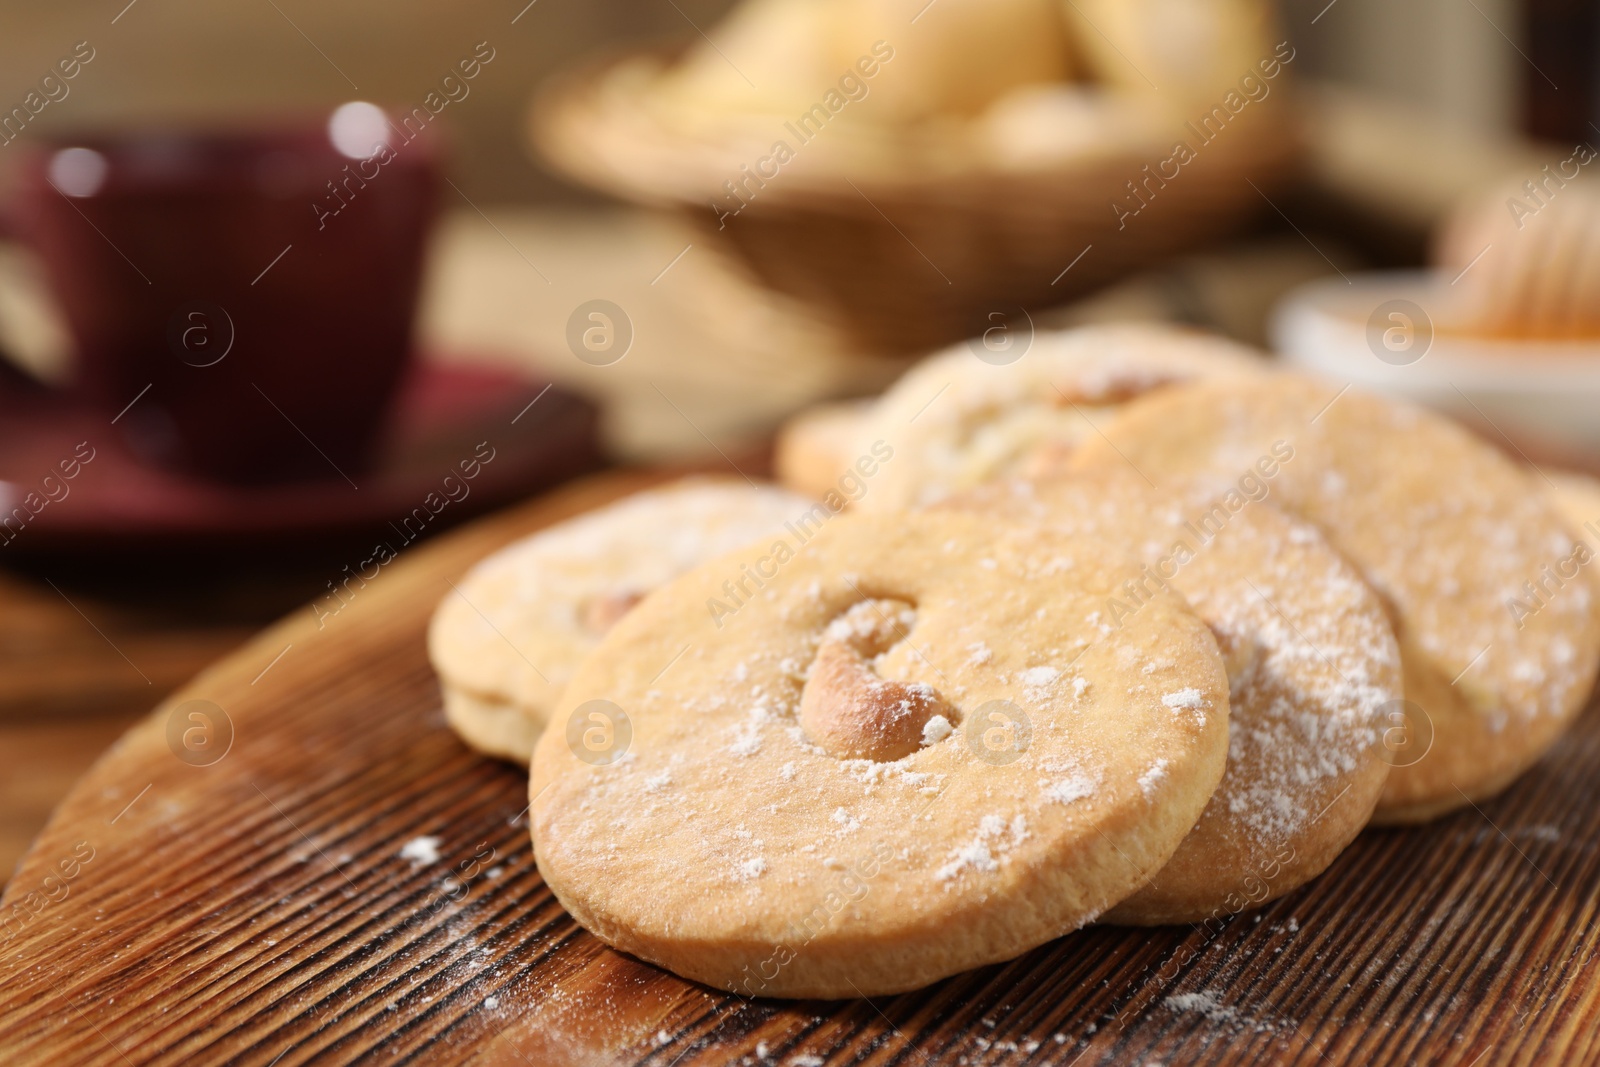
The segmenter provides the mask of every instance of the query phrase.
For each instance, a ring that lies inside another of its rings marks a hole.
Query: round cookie
[[[1399,640],[1407,706],[1403,723],[1392,725],[1385,738],[1395,764],[1374,818],[1380,822],[1418,822],[1500,791],[1539,758],[1583,704],[1600,658],[1600,628],[1588,583],[1555,574],[1576,552],[1572,539],[1532,475],[1462,428],[1436,414],[1335,385],[1287,374],[1256,381],[1196,384],[1135,403],[1073,458],[1080,470],[1129,467],[1161,486],[1199,481],[1211,491],[1240,493],[1243,478],[1272,472],[1273,502],[1319,526],[1383,599]]]
[[[551,709],[578,664],[617,619],[647,593],[698,564],[782,528],[807,514],[813,502],[774,487],[754,487],[741,480],[689,479],[635,495],[541,531],[499,550],[473,567],[440,604],[431,621],[428,638],[429,656],[441,680],[446,718],[467,744],[488,754],[525,763]]]
[[[820,404],[799,412],[784,423],[777,436],[774,465],[778,480],[784,485],[800,493],[819,498],[837,489],[839,479],[851,470],[856,457],[850,450],[858,435],[858,429],[872,405],[873,401],[857,399]]]
[[[1168,494],[1149,488],[1131,472],[1107,471],[1067,480],[1005,482],[962,493],[943,506],[1027,524],[1036,530],[1068,537],[1089,534],[1126,544],[1145,564],[1138,579],[1107,602],[1105,615],[1117,626],[1138,611],[1151,592],[1169,585],[1183,595],[1216,637],[1231,681],[1230,756],[1224,776],[1197,824],[1151,883],[1111,910],[1104,921],[1137,925],[1197,922],[1264,904],[1297,888],[1322,872],[1368,823],[1390,770],[1381,741],[1381,716],[1401,694],[1400,655],[1382,605],[1356,572],[1308,523],[1290,518],[1266,502],[1271,480],[1252,480],[1249,503],[1234,512],[1203,494]]]
[[[1600,480],[1583,473],[1563,471],[1551,471],[1544,487],[1553,505],[1566,522],[1569,531],[1587,551],[1587,555],[1576,558],[1571,563],[1581,567],[1586,580],[1600,593],[1600,572],[1595,555],[1600,546]],[[1592,610],[1600,614],[1600,597],[1597,597]]]
[[[892,516],[836,517],[797,551],[762,543],[698,569],[659,591],[621,622],[579,670],[561,703],[567,727],[548,730],[535,749],[530,785],[532,834],[540,873],[575,920],[607,943],[693,979],[747,996],[850,998],[910,990],[959,971],[1013,957],[1083,925],[1138,888],[1170,857],[1207,803],[1227,759],[1227,681],[1213,635],[1174,593],[1159,593],[1121,630],[1099,624],[1104,602],[1138,567],[1099,541],[1047,539],[957,513]],[[749,568],[767,577],[757,596],[727,604],[724,580]]]
[[[1026,476],[1052,464],[1089,437],[1127,400],[1167,385],[1209,377],[1246,378],[1265,372],[1262,358],[1253,350],[1220,338],[1164,326],[1127,324],[1036,332],[1024,355],[1002,366],[985,362],[965,343],[921,361],[888,390],[861,425],[854,454],[874,440],[886,440],[895,450],[895,463],[887,466],[859,505],[866,511],[902,510],[932,504],[951,493],[1005,477]]]
[[[533,746],[543,729],[544,717],[505,699],[479,694],[441,679],[441,692],[446,720],[460,739],[479,752],[525,765],[531,756]]]

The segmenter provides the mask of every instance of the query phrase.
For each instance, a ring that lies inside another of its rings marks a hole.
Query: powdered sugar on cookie
[[[1381,606],[1353,570],[1331,551],[1314,529],[1259,503],[1217,512],[1213,497],[1198,489],[1161,494],[1135,478],[1109,475],[1077,482],[1007,484],[952,502],[985,514],[1018,514],[1065,535],[1095,532],[1141,547],[1147,561],[1139,579],[1123,587],[1098,613],[1097,627],[1111,640],[1163,586],[1177,587],[1209,624],[1229,673],[1230,765],[1199,825],[1156,885],[1136,896],[1154,908],[1173,904],[1165,919],[1202,918],[1263,863],[1276,864],[1270,892],[1285,892],[1322,868],[1366,821],[1386,773],[1374,728],[1379,709],[1399,697],[1398,653]],[[1175,662],[1167,649],[1127,650],[1126,665],[1136,678],[1129,695],[1147,699],[1176,721],[1202,725],[1224,706],[1172,675]],[[1134,776],[1142,795],[1154,800],[1168,787],[1169,767],[1153,760]],[[1078,777],[1067,773],[1040,781],[1047,795],[1067,802],[1087,794]],[[1203,901],[1209,886],[1217,888],[1203,908],[1177,900]],[[1342,796],[1339,805],[1313,825],[1332,800]],[[1234,909],[1248,899],[1234,893]]]
[[[964,871],[970,870],[976,873],[989,873],[999,870],[1002,864],[1008,860],[1010,850],[1025,841],[1028,835],[1026,817],[1018,814],[1008,823],[1003,817],[991,814],[981,818],[975,835],[968,845],[952,850],[948,861],[934,872],[935,880],[949,883]]]
[[[910,988],[1062,936],[1135,888],[1179,843],[1213,789],[1226,757],[1226,723],[1179,721],[1159,704],[1159,693],[1195,687],[1213,707],[1226,701],[1227,683],[1202,622],[1175,596],[1162,597],[1109,639],[1073,623],[1132,571],[1124,554],[1108,541],[1062,545],[957,515],[844,516],[834,518],[771,579],[730,625],[717,629],[701,613],[706,593],[741,564],[738,554],[690,574],[645,599],[582,665],[566,700],[606,699],[628,710],[633,759],[591,766],[553,732],[542,739],[530,770],[531,826],[541,872],[575,919],[619,948],[742,995],[838,996]],[[836,755],[807,733],[806,699],[821,692],[835,714],[875,722],[901,704],[938,701],[938,709],[918,720],[910,748],[892,758]],[[799,923],[809,948],[781,967],[718,970],[719,954],[703,947],[772,938],[771,952],[793,942]],[[1165,818],[1152,820],[1136,778],[1157,759],[1170,766]],[[1173,661],[1150,692],[1120,651],[1126,645],[1138,663],[1158,648]],[[942,914],[977,932],[956,942],[937,935]],[[849,957],[853,990],[824,961]],[[842,671],[824,665],[842,644],[855,654]],[[686,644],[692,646],[658,682],[651,677]],[[1063,557],[1072,565],[1045,575],[1046,564]]]

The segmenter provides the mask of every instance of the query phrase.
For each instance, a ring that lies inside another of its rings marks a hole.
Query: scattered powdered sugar
[[[440,858],[439,847],[443,839],[437,836],[419,836],[407,842],[399,851],[399,857],[419,866],[438,862]]]
[[[838,761],[838,766],[855,781],[870,787],[884,782],[893,781],[919,789],[922,793],[936,792],[945,775],[910,770],[903,762],[884,763],[868,759],[847,759]]]
[[[847,641],[852,638],[867,637],[873,634],[875,620],[866,612],[847,612],[836,617],[829,623],[824,632],[824,640],[838,642]]]
[[[988,872],[998,869],[999,864],[992,855],[986,843],[979,840],[963,848],[954,850],[952,859],[937,870],[934,876],[940,881],[948,882],[961,872],[964,868],[969,867],[979,871]]]
[[[853,832],[861,826],[860,821],[841,807],[835,810],[831,817],[832,821],[842,828],[838,831],[840,836]]]
[[[1199,709],[1203,703],[1203,698],[1201,693],[1198,689],[1189,687],[1167,695],[1162,698],[1162,703],[1167,707],[1175,710],[1180,708],[1191,709]]]
[[[1225,1005],[1211,992],[1202,992],[1176,994],[1167,997],[1164,1002],[1169,1009],[1178,1012],[1195,1012],[1203,1015],[1209,1020],[1223,1022],[1232,1021],[1238,1016],[1235,1009]]]
[[[493,1010],[498,1008],[499,1004],[499,997],[491,995],[485,998],[483,1004],[486,1009]]]
[[[647,791],[658,792],[672,783],[672,777],[670,771],[664,770],[657,774],[647,777],[644,784]]]
[[[743,882],[752,880],[758,877],[766,870],[767,864],[761,853],[764,847],[763,840],[756,838],[753,832],[747,828],[745,824],[740,823],[732,831],[733,837],[744,844],[749,851],[744,857],[734,860],[734,876],[737,881]]]
[[[1199,689],[1188,687],[1162,697],[1162,703],[1175,713],[1184,710],[1191,712],[1197,723],[1203,726],[1206,722],[1205,700]]]
[[[1145,795],[1149,797],[1161,781],[1166,777],[1168,764],[1167,759],[1159,758],[1138,778],[1138,784]]]
[[[1036,666],[1024,670],[1021,674],[1022,683],[1031,688],[1042,688],[1051,685],[1060,677],[1061,671],[1055,668],[1047,666]]]
[[[1076,772],[1052,782],[1047,779],[1041,783],[1046,797],[1058,803],[1069,804],[1093,795],[1099,783],[1093,777],[1081,772]]]
[[[1006,859],[1009,849],[1025,841],[1028,836],[1026,818],[1020,814],[1014,817],[1009,824],[1000,816],[991,814],[981,817],[974,840],[968,845],[951,851],[949,861],[935,871],[935,878],[942,882],[950,882],[966,868],[982,873],[990,873],[997,870]]]
[[[990,662],[993,657],[993,653],[984,642],[980,641],[967,646],[967,650],[970,654],[968,662],[972,665],[979,666]]]
[[[925,722],[922,733],[922,745],[926,747],[937,743],[950,735],[953,731],[953,727],[945,716],[936,714]]]
[[[790,761],[782,765],[779,770],[779,774],[782,780],[787,781],[791,781],[797,776],[797,769],[794,762]]]
[[[1397,696],[1398,657],[1393,637],[1360,577],[1345,562],[1331,557],[1315,538],[1281,538],[1270,528],[1241,545],[1238,551],[1258,566],[1261,576],[1252,582],[1213,583],[1190,597],[1211,626],[1230,665],[1229,765],[1211,803],[1237,827],[1268,850],[1290,841],[1337,802],[1348,784],[1339,780],[1370,763],[1381,726],[1377,711]],[[1252,533],[1247,526],[1234,532],[1243,537]]]
[[[759,704],[749,710],[747,721],[732,728],[733,738],[727,749],[730,753],[740,756],[752,756],[761,749],[760,729],[762,724],[772,718],[771,713],[764,704]]]

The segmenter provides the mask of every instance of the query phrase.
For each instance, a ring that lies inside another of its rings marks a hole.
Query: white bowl
[[[1432,329],[1450,316],[1454,294],[1444,276],[1428,272],[1368,273],[1321,280],[1293,290],[1275,309],[1271,329],[1274,345],[1287,363],[1322,376],[1421,403],[1509,436],[1516,443],[1532,442],[1600,456],[1600,343],[1589,341],[1525,341],[1471,337]]]

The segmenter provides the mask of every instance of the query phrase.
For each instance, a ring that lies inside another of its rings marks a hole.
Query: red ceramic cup
[[[270,130],[119,133],[41,145],[23,167],[13,226],[41,255],[77,347],[76,389],[107,415],[107,435],[118,434],[140,457],[187,473],[241,483],[330,478],[359,482],[408,359],[426,239],[438,202],[438,152],[430,134],[396,124],[372,104],[342,106],[329,120]]]

